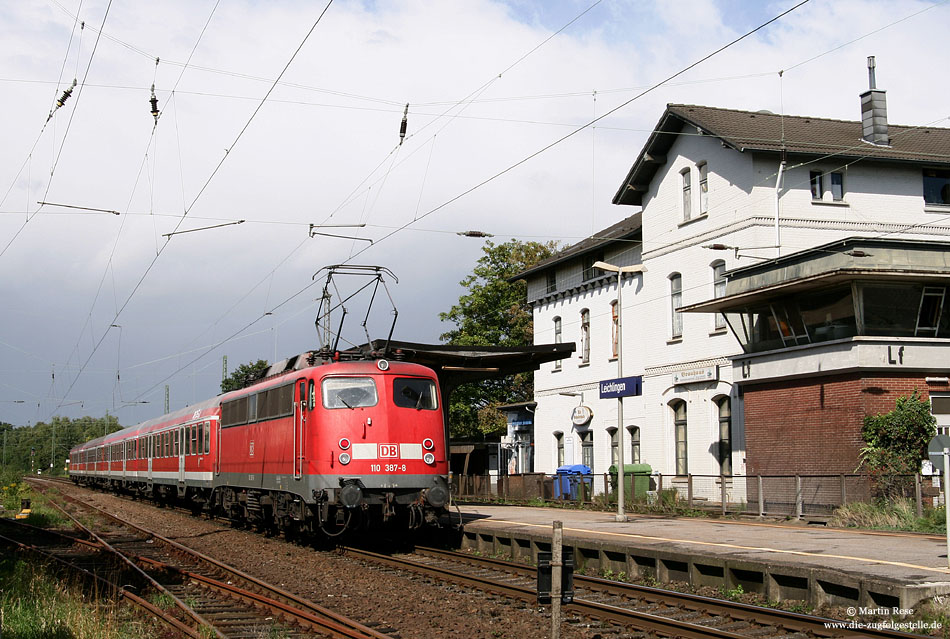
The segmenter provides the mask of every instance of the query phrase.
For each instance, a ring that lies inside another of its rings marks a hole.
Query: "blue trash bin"
[[[578,486],[581,481],[585,481],[584,476],[590,476],[592,472],[590,468],[582,464],[573,464],[559,467],[556,470],[556,475],[554,479],[555,498],[575,500],[578,498]]]

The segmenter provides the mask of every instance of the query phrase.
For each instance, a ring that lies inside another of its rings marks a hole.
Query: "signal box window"
[[[395,378],[393,382],[393,400],[396,406],[419,409],[434,410],[438,408],[435,385],[431,380],[416,378]]]
[[[322,383],[323,406],[328,409],[338,409],[376,406],[378,400],[377,392],[374,380],[368,377],[338,377],[338,378],[325,378]]]

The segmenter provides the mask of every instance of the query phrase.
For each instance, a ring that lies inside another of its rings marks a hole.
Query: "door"
[[[147,478],[150,483],[153,479],[153,467],[154,443],[155,435],[150,434],[146,436],[147,456]]]
[[[211,428],[214,435],[214,440],[213,444],[214,448],[214,475],[220,475],[221,451],[221,420],[211,421]]]
[[[185,426],[180,426],[178,430],[178,444],[177,448],[178,456],[178,480],[179,484],[184,484],[185,480],[185,452],[186,448],[185,431]]]
[[[300,479],[303,473],[306,451],[306,430],[308,409],[307,392],[307,382],[306,378],[299,378],[296,384],[296,399],[294,407],[293,425],[294,429],[293,442],[293,471],[295,479]]]

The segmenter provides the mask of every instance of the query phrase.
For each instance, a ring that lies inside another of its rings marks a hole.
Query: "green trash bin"
[[[645,499],[647,492],[652,488],[650,486],[652,469],[649,464],[624,464],[624,490],[625,500],[638,499]],[[616,496],[618,480],[617,473],[618,469],[616,465],[611,465],[608,470],[610,477],[612,496],[616,501]]]

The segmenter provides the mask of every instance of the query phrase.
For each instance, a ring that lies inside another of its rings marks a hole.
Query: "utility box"
[[[652,490],[651,481],[652,467],[648,464],[624,464],[624,490],[625,498],[636,498],[645,499],[648,491]],[[618,466],[612,465],[608,470],[610,477],[612,494],[616,498],[618,479]]]

